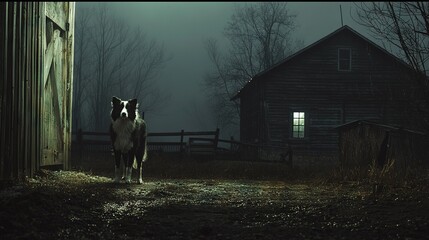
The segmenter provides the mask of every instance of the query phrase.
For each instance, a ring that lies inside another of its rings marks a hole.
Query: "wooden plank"
[[[67,24],[69,24],[69,28],[66,31],[66,39],[65,46],[66,50],[65,55],[67,60],[65,69],[64,74],[66,79],[65,94],[65,105],[63,111],[65,116],[64,129],[64,141],[65,145],[63,149],[64,149],[64,169],[66,170],[71,168],[71,134],[72,126],[71,128],[72,118],[72,107],[73,99],[72,101],[73,91],[73,78],[74,56],[74,44],[75,22],[75,2],[69,2],[68,5]]]
[[[58,39],[60,34],[59,30],[55,30],[53,33],[52,39],[49,43],[45,53],[44,73],[44,82],[43,80],[44,85],[42,86],[46,86],[48,77],[50,73],[50,68],[51,68],[54,57],[54,55],[57,50],[58,41],[56,40]]]
[[[13,91],[14,95],[14,101],[15,103],[12,109],[14,118],[13,123],[13,133],[14,153],[16,160],[12,162],[13,166],[13,174],[14,178],[19,178],[20,172],[19,170],[21,167],[23,156],[22,143],[20,133],[21,135],[21,121],[20,117],[21,113],[21,100],[22,80],[23,66],[22,62],[23,58],[22,56],[23,52],[23,31],[22,33],[23,25],[22,21],[23,19],[23,3],[19,2],[17,5],[16,16],[16,47],[17,47],[15,51],[16,59],[14,63],[15,65],[15,72],[14,87]]]
[[[61,146],[64,144],[63,122],[63,120],[61,116],[61,112],[60,107],[61,102],[59,99],[57,83],[60,81],[56,76],[56,68],[57,70],[56,64],[52,64],[49,75],[51,80],[50,82],[52,94],[52,101],[54,113],[54,116],[57,120],[57,124],[56,128],[59,135],[60,136]]]
[[[46,26],[45,5],[46,5],[45,1],[37,4],[38,8],[36,9],[37,19],[37,46],[36,57],[37,61],[36,70],[36,77],[37,81],[34,101],[36,105],[37,113],[39,117],[36,119],[35,124],[37,140],[36,141],[36,155],[35,169],[39,169],[42,162],[43,153],[42,153],[44,137],[43,120],[43,108],[44,110],[43,101],[44,65],[44,55],[46,48],[46,44],[45,40],[46,36],[45,32]]]
[[[0,118],[0,132],[3,132],[0,135],[0,179],[5,179],[6,175],[5,168],[9,159],[6,154],[7,144],[6,138],[7,134],[7,130],[6,126],[7,122],[6,116],[9,114],[5,113],[7,110],[6,105],[7,107],[7,81],[0,81],[0,103],[1,111]],[[0,2],[0,11],[4,13],[4,15],[0,16],[0,58],[2,59],[0,68],[0,78],[7,79],[7,75],[8,63],[7,58],[8,54],[8,36],[9,23],[8,19],[9,13],[8,9],[10,4],[7,2]]]
[[[50,19],[56,24],[64,31],[66,31],[67,15],[66,16],[64,9],[64,5],[68,3],[66,2],[46,2],[46,16]]]
[[[215,155],[217,146],[217,140],[215,139],[201,138],[189,138],[189,153],[192,155],[196,154],[201,155],[199,154],[208,155]]]
[[[43,149],[43,158],[42,160],[44,164],[43,165],[43,166],[52,165],[59,165],[63,164],[63,160],[62,162],[63,157],[63,153],[61,153],[55,150],[51,149]]]

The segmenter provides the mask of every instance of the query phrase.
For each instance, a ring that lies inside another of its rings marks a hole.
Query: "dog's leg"
[[[143,162],[139,161],[138,165],[141,165],[138,167],[139,171],[139,176],[138,183],[141,184],[143,183],[142,176],[142,163]]]
[[[137,169],[139,172],[139,174],[138,183],[141,184],[143,183],[142,178],[142,156],[137,155],[136,158],[137,165]]]
[[[120,181],[121,174],[120,169],[120,165],[121,155],[120,151],[114,151],[115,159],[115,176],[114,181],[115,183],[119,183]]]
[[[145,147],[142,152],[142,149],[138,149],[137,153],[136,151],[136,156],[137,168],[139,172],[139,176],[138,183],[141,184],[143,183],[142,176],[142,164],[144,160],[144,158],[146,154],[145,151]]]
[[[121,180],[125,180],[126,174],[126,163],[124,162],[125,163],[123,167],[122,176]]]
[[[132,171],[132,167],[128,167],[127,170],[126,179],[126,183],[131,183]]]
[[[125,182],[127,183],[131,183],[132,167],[132,163],[130,159],[132,155],[133,154],[128,153],[124,153],[126,154],[123,154],[123,158],[125,163]]]
[[[127,176],[127,168],[129,167],[128,162],[128,153],[123,153],[122,155],[123,163],[124,163],[122,175],[122,180],[125,180],[126,182]]]

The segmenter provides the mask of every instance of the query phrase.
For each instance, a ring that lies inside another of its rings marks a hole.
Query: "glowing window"
[[[293,112],[293,117],[292,134],[293,138],[304,138],[305,120],[305,113],[303,112]]]

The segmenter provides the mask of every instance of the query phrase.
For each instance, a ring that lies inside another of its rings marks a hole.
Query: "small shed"
[[[366,169],[372,167],[376,167],[381,168],[387,164],[392,164],[395,171],[402,172],[411,168],[429,168],[429,158],[428,137],[426,133],[394,126],[381,124],[372,121],[362,120],[357,120],[338,126],[339,136],[339,155],[341,167],[348,169],[360,168]]]
[[[0,143],[0,180],[22,179],[26,176],[32,176],[37,169],[46,166],[58,166],[64,169],[68,169],[70,165],[69,161],[71,141],[71,115],[73,68],[74,18],[75,3],[69,2],[0,2]]]

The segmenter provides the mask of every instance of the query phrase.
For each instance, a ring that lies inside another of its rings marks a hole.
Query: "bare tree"
[[[355,3],[357,10],[357,19],[354,20],[369,29],[373,37],[395,47],[399,50],[398,54],[412,66],[417,71],[427,73],[427,64],[429,57],[429,2],[364,2],[362,3]]]
[[[380,41],[386,46],[397,50],[396,55],[406,61],[415,71],[413,71],[413,77],[424,91],[424,102],[413,102],[412,104],[416,106],[418,111],[428,114],[427,109],[429,105],[429,83],[427,75],[428,71],[429,49],[429,2],[364,2],[362,3],[355,3],[356,9],[356,22],[363,26],[367,27],[373,37]],[[429,123],[429,119],[425,120]]]
[[[239,106],[238,102],[230,102],[231,97],[249,81],[256,74],[270,67],[284,58],[296,50],[293,46],[291,35],[293,31],[296,27],[294,21],[295,15],[291,14],[287,8],[287,3],[283,2],[263,2],[259,3],[246,4],[243,6],[237,6],[233,15],[224,30],[224,34],[227,38],[231,46],[225,55],[222,54],[215,39],[209,39],[205,41],[206,50],[214,67],[213,71],[206,74],[205,79],[205,84],[210,94],[211,104],[215,113],[218,124],[223,128],[234,128],[238,125],[239,113]],[[301,47],[303,42],[297,42],[297,47]]]
[[[145,112],[151,112],[156,110],[162,108],[163,104],[169,99],[169,95],[162,94],[156,86],[155,80],[159,77],[162,69],[164,68],[165,64],[170,58],[165,56],[162,45],[153,40],[149,41],[145,35],[141,31],[138,27],[134,32],[134,38],[139,40],[136,46],[135,59],[135,64],[132,79],[132,88],[129,89],[131,96],[138,99],[144,109]]]
[[[167,59],[164,55],[163,46],[154,41],[149,42],[139,28],[134,29],[130,25],[119,19],[113,14],[106,3],[97,6],[94,10],[82,9],[80,13],[82,17],[77,19],[78,23],[76,27],[77,36],[76,45],[76,76],[75,83],[79,91],[75,91],[75,98],[78,102],[75,106],[75,118],[83,119],[83,116],[90,116],[90,129],[97,131],[106,131],[109,121],[107,121],[110,110],[110,102],[113,95],[125,98],[138,98],[141,110],[155,112],[161,109],[168,99],[167,95],[159,91],[156,81]]]
[[[93,25],[95,26],[91,32],[91,36],[93,51],[93,56],[95,57],[94,68],[94,77],[92,83],[90,103],[90,107],[93,118],[93,126],[95,131],[104,131],[107,129],[107,125],[99,124],[104,122],[110,107],[109,102],[109,97],[111,94],[111,88],[114,83],[112,81],[112,74],[115,69],[113,66],[113,59],[116,50],[120,44],[119,27],[118,21],[109,13],[109,9],[105,3],[94,11]]]
[[[119,37],[118,51],[116,51],[115,59],[113,63],[113,67],[111,71],[116,72],[115,77],[112,81],[113,83],[112,88],[114,85],[117,90],[116,95],[123,96],[127,95],[131,84],[128,83],[131,81],[132,76],[136,52],[138,49],[140,40],[137,35],[136,37],[130,37],[132,34],[130,30],[129,26],[122,21],[119,21],[118,24],[119,25],[117,30]]]

